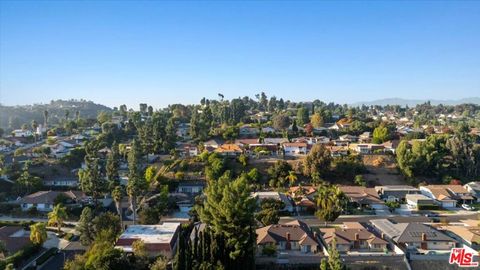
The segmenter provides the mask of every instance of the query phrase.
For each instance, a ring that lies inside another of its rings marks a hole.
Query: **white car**
[[[466,210],[470,211],[474,210],[474,207],[471,206],[466,204],[462,204],[461,207]]]

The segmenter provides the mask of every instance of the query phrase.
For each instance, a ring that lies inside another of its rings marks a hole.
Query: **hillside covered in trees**
[[[68,118],[72,119],[80,116],[85,119],[92,118],[95,120],[100,111],[110,112],[112,109],[106,106],[89,101],[83,100],[72,100],[53,100],[47,104],[22,105],[16,106],[5,106],[0,104],[0,129],[9,130],[20,128],[24,124],[30,124],[32,120],[34,120],[39,123],[44,123],[44,112],[48,110],[48,123],[53,125],[58,124],[62,120]]]

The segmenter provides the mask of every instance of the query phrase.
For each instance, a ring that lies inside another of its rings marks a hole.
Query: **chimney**
[[[385,237],[384,233],[381,233],[381,239],[385,239]]]
[[[318,239],[317,232],[313,232],[315,233],[312,235],[314,235],[314,239],[317,240]]]
[[[288,232],[286,232],[286,236],[287,242],[286,240],[286,245],[285,249],[288,250],[292,249],[291,248],[290,237],[290,233]]]
[[[355,240],[358,241],[359,239],[359,234],[357,233],[355,233]]]
[[[424,233],[421,234],[421,239],[422,241],[426,241],[427,239],[426,238],[426,234]]]

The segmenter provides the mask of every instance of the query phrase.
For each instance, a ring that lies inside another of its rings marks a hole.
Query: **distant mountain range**
[[[65,118],[66,111],[69,111],[69,119],[74,119],[77,110],[82,118],[96,118],[100,111],[110,112],[112,109],[106,106],[89,101],[83,100],[54,100],[46,104],[23,105],[11,106],[5,106],[0,104],[0,128],[6,129],[10,127],[14,128],[18,128],[25,123],[30,125],[32,120],[36,121],[40,124],[44,122],[44,111],[47,110],[48,112],[49,123],[54,124]]]
[[[433,105],[443,104],[444,105],[456,105],[468,103],[469,104],[480,104],[480,97],[472,97],[468,98],[465,98],[457,100],[437,100],[433,99],[429,100],[425,99],[413,99],[391,98],[382,99],[371,101],[361,102],[357,102],[349,105],[353,106],[357,106],[368,105],[366,106],[374,105],[378,105],[382,106],[389,105],[396,105],[407,106],[411,107],[418,104],[422,104],[428,101]]]

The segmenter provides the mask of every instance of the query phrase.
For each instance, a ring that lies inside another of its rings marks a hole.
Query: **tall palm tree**
[[[293,186],[297,180],[298,178],[294,171],[289,171],[289,173],[285,178],[288,182],[289,180],[290,186]]]
[[[54,208],[49,214],[48,212],[48,225],[51,226],[56,225],[59,233],[61,232],[61,228],[63,224],[63,223],[68,217],[66,210],[66,206],[65,208],[62,204],[57,204]]]
[[[30,239],[32,243],[40,245],[44,243],[47,239],[47,234],[46,230],[45,225],[44,223],[36,223],[30,226]]]
[[[341,213],[344,208],[346,202],[346,198],[343,192],[337,186],[331,185],[322,185],[317,192],[316,200],[318,211],[317,209],[316,215],[323,219],[325,221],[325,225],[329,222],[334,221]]]
[[[116,186],[112,192],[112,199],[114,200],[116,207],[118,213],[120,218],[120,224],[123,229],[122,211],[121,205],[121,201],[123,196],[123,189],[120,187],[122,186]]]

